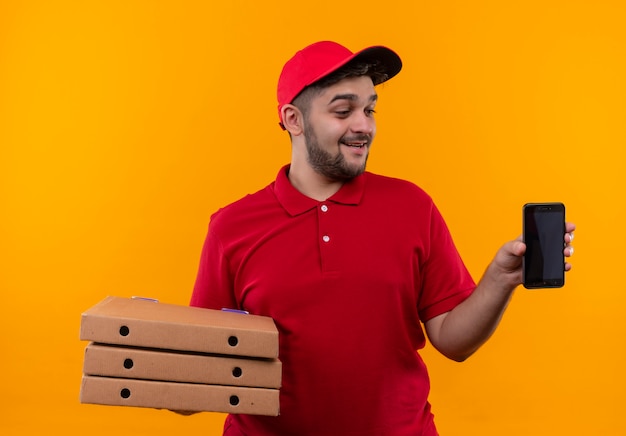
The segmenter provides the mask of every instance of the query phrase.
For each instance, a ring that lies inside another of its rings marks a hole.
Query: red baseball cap
[[[379,63],[384,67],[387,77],[383,82],[397,75],[402,67],[402,62],[399,56],[389,48],[382,46],[372,46],[354,53],[340,44],[330,41],[321,41],[310,45],[297,52],[284,66],[280,75],[277,88],[278,110],[281,128],[282,124],[281,110],[284,105],[292,102],[303,89],[335,71],[353,60]]]

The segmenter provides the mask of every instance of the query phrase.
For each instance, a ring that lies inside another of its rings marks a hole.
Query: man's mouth
[[[365,140],[362,140],[358,141],[341,141],[342,144],[349,147],[356,148],[361,148],[366,147],[369,143],[369,141]]]

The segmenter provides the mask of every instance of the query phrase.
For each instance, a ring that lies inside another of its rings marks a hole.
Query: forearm
[[[491,271],[487,271],[470,297],[451,311],[437,318],[433,319],[432,328],[427,328],[432,343],[442,354],[456,361],[463,361],[475,352],[493,333],[498,325],[515,289],[516,285],[510,283],[506,280],[500,280]]]

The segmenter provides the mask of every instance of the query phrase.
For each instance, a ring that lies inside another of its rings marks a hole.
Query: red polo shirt
[[[456,249],[444,221],[429,196],[412,183],[366,172],[348,183],[326,201],[316,201],[301,194],[288,182],[286,165],[269,186],[221,209],[212,216],[190,305],[218,309],[225,307],[241,309],[273,318],[280,332],[280,358],[283,363],[283,383],[280,395],[281,413],[279,417],[229,415],[225,425],[225,435],[364,436],[437,435],[428,401],[429,381],[425,365],[416,351],[426,344],[421,322],[450,310],[470,295],[475,286]]]

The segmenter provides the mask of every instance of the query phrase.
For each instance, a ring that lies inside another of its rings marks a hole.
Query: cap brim
[[[329,75],[343,66],[353,62],[357,62],[378,63],[383,66],[386,76],[384,80],[375,84],[377,85],[390,79],[399,73],[402,68],[402,62],[400,57],[392,50],[383,46],[372,46],[359,51],[355,53],[351,56],[334,65],[310,80],[305,86],[309,86]]]
[[[381,83],[390,79],[399,73],[402,68],[402,62],[399,56],[392,50],[383,46],[372,46],[355,53],[351,59],[344,63],[344,65],[350,62],[361,61],[372,63],[380,62],[384,69],[387,77]]]

